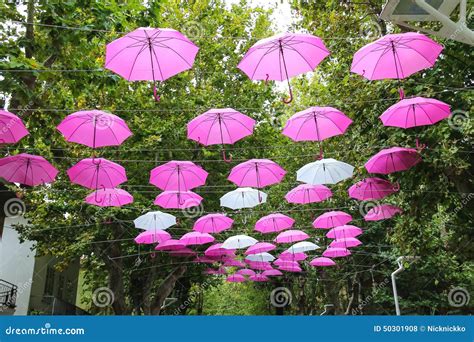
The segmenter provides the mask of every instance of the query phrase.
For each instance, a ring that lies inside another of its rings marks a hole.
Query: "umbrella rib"
[[[288,46],[286,47],[291,50],[296,52],[297,54],[301,56],[301,57],[307,64],[310,68],[312,70],[316,67],[313,67],[309,62],[298,50],[293,48],[294,47]]]
[[[255,75],[255,73],[256,73],[259,66],[263,59],[264,58],[271,52],[268,49],[260,58],[260,59],[256,65],[252,74],[252,77],[250,77],[252,80]]]
[[[422,105],[418,105],[419,108],[423,111],[430,122],[431,124],[435,124],[434,123],[431,118],[425,110]]]
[[[213,128],[216,122],[217,120],[218,122],[218,117],[217,115],[209,121],[214,121],[211,124],[210,128],[209,128],[206,140],[206,144],[208,141]],[[200,125],[204,123],[205,122],[201,122],[198,126],[197,124],[196,126],[189,134],[191,135],[194,130],[197,129]]]
[[[172,51],[177,55],[191,68],[192,66],[181,54],[174,49],[167,45],[164,45],[163,48],[166,48]],[[153,49],[155,56],[156,58],[156,54],[154,50]]]
[[[390,47],[385,47],[374,66],[374,69],[373,67],[371,78],[373,78],[373,76],[377,68],[380,61],[385,54],[389,51],[390,51]]]
[[[129,74],[128,78],[126,79],[128,80],[130,79],[136,63],[138,59],[138,58],[142,52],[146,49],[146,45],[144,45],[141,49],[136,55],[131,68]]]

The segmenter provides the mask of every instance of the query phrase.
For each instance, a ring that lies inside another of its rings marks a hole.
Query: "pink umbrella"
[[[245,276],[252,276],[256,274],[252,269],[240,269],[235,273],[238,274]]]
[[[264,276],[268,277],[271,276],[280,276],[284,274],[280,271],[276,269],[271,269],[273,270],[267,270],[261,273],[263,277]]]
[[[257,270],[267,270],[272,269],[271,263],[270,262],[258,261],[247,261],[247,265],[248,264],[250,268]]]
[[[298,272],[302,272],[302,268],[298,266],[279,266],[279,269],[283,271],[289,272],[293,272],[297,273]]]
[[[214,237],[207,233],[194,232],[191,232],[184,234],[179,240],[188,246],[191,245],[200,245],[210,243],[212,243],[215,239]]]
[[[398,191],[398,186],[386,180],[379,178],[373,177],[375,178],[367,178],[360,181],[350,187],[348,192],[350,197],[356,199],[365,201],[366,200],[376,200],[381,199],[389,195]]]
[[[213,145],[221,145],[224,160],[228,161],[225,156],[224,144],[233,144],[243,138],[252,134],[255,124],[255,120],[231,108],[224,108],[222,109],[211,109],[190,121],[187,125],[187,138],[196,141],[206,146]]]
[[[434,99],[419,97],[413,97],[415,98],[404,99],[393,105],[384,112],[380,117],[381,120],[385,126],[389,126],[405,128],[417,127],[418,126],[432,125],[448,117],[451,113],[449,105],[441,101]]]
[[[170,251],[169,254],[170,256],[179,257],[186,257],[195,256],[197,253],[191,249],[186,247],[184,248]]]
[[[310,263],[310,265],[315,267],[317,266],[326,267],[331,266],[335,266],[336,264],[334,261],[329,258],[325,257],[320,257],[313,259]]]
[[[156,90],[156,81],[163,81],[185,70],[191,69],[196,55],[199,49],[195,44],[182,34],[176,30],[165,28],[145,28],[141,27],[106,45],[106,54],[105,67],[130,81],[138,81],[149,80],[154,82],[154,95],[156,100],[159,101],[159,97]]]
[[[279,256],[279,259],[283,260],[292,261],[301,261],[306,259],[307,258],[307,254],[303,253],[304,252],[292,253],[288,251],[284,251],[286,252],[282,252]]]
[[[191,191],[181,191],[183,192],[175,191],[164,191],[155,198],[154,204],[164,208],[171,209],[169,208],[179,209],[183,209],[192,207],[199,206],[203,198],[197,194]]]
[[[251,277],[250,275],[249,280],[256,282],[264,282],[269,281],[269,278],[261,274],[257,274],[252,276]]]
[[[9,144],[16,143],[29,133],[22,121],[19,117],[9,112],[4,110],[0,110],[0,144]]]
[[[187,191],[205,184],[208,173],[203,169],[192,162],[188,161],[171,161],[153,169],[150,174],[150,183],[165,191],[171,190],[176,191]]]
[[[55,178],[59,171],[54,167],[43,157],[24,153],[22,153],[17,155],[5,157],[0,159],[0,177],[12,183],[18,183],[30,186],[34,186],[46,183],[51,183]]]
[[[174,239],[170,239],[159,243],[155,248],[155,250],[162,251],[167,251],[180,250],[186,247],[184,243],[181,241]]]
[[[86,110],[76,112],[67,116],[57,127],[57,128],[68,142],[73,142],[94,148],[108,146],[117,146],[122,144],[122,142],[132,135],[125,121],[116,115],[97,110]]]
[[[154,231],[145,231],[139,234],[134,240],[137,244],[148,244],[161,243],[163,242],[171,239],[171,235],[165,231],[163,230],[158,230]]]
[[[285,197],[288,203],[305,204],[324,201],[332,196],[331,190],[327,187],[323,185],[300,184],[296,187],[288,192]]]
[[[339,226],[345,225],[353,219],[351,215],[346,213],[342,211],[329,211],[317,217],[313,223],[313,227],[323,229],[328,229]]]
[[[356,237],[362,234],[362,229],[352,225],[345,225],[337,227],[330,229],[326,235],[327,238],[338,239],[343,239],[351,237]]]
[[[264,234],[269,233],[279,232],[292,227],[295,221],[295,220],[288,216],[279,213],[275,213],[263,217],[258,220],[255,225],[255,230]]]
[[[273,80],[282,81],[287,80],[290,93],[290,100],[283,101],[286,103],[291,102],[293,98],[289,78],[314,70],[322,60],[330,54],[323,42],[320,38],[309,34],[301,34],[283,33],[275,36],[260,40],[249,49],[237,67],[242,70],[251,80]]]
[[[126,181],[127,181],[125,170],[121,165],[102,158],[88,158],[80,161],[68,170],[67,173],[72,183],[81,185],[90,189],[96,190],[102,188],[114,188],[118,185]]]
[[[274,241],[278,243],[292,243],[305,240],[309,238],[309,235],[304,232],[300,230],[288,230],[278,234]]]
[[[194,222],[193,230],[198,232],[216,234],[231,228],[234,220],[230,218],[223,214],[209,214],[199,218],[199,219]]]
[[[222,243],[218,243],[216,244],[215,244],[206,249],[207,250],[203,253],[207,256],[216,256],[233,255],[235,251],[236,250],[233,250],[222,248]]]
[[[284,169],[276,163],[267,159],[251,159],[232,168],[231,172],[228,178],[228,180],[241,187],[253,187],[262,188],[269,185],[275,184],[280,182],[286,173]]]
[[[433,66],[443,47],[423,34],[412,32],[397,34],[389,34],[363,47],[356,52],[352,61],[351,72],[357,73],[370,80],[391,79],[401,80],[419,71]],[[400,94],[403,99],[403,91]]]
[[[338,257],[344,257],[350,255],[351,255],[351,251],[345,248],[329,248],[325,250],[322,255],[325,257],[337,258]]]
[[[103,188],[95,191],[88,195],[85,200],[86,203],[102,207],[120,207],[124,205],[129,204],[133,202],[133,196],[126,191],[121,189],[115,188]]]
[[[251,246],[246,250],[245,255],[257,254],[271,251],[275,249],[277,247],[276,246],[270,243],[264,242],[260,242],[253,245]]]
[[[245,282],[246,280],[246,278],[242,275],[238,274],[234,274],[227,277],[226,281],[231,282],[237,282],[235,283],[241,282]]]
[[[331,242],[329,246],[329,247],[334,248],[347,248],[354,247],[358,246],[362,244],[362,242],[356,238],[350,237],[349,238],[339,239],[337,239]]]
[[[299,267],[299,263],[297,261],[285,260],[279,258],[274,261],[273,264],[280,267]]]
[[[372,173],[389,174],[394,172],[407,170],[421,161],[421,157],[416,149],[397,147],[393,147],[391,148],[382,150],[368,160],[365,165],[368,172]]]
[[[223,266],[230,267],[246,267],[246,263],[242,261],[233,259],[229,259],[224,262]]]
[[[377,221],[391,218],[392,217],[397,214],[402,212],[402,210],[398,207],[393,205],[383,204],[370,209],[364,217],[364,220],[369,221]]]

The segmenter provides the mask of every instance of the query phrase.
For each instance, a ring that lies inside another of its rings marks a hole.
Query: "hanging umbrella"
[[[250,275],[249,280],[256,282],[264,282],[269,281],[269,278],[261,274],[257,274],[252,276],[251,277]]]
[[[154,204],[166,209],[184,209],[192,207],[199,206],[203,198],[199,195],[191,191],[164,191],[155,198]]]
[[[279,267],[299,267],[299,263],[297,261],[280,259],[281,258],[274,260],[273,264]]]
[[[322,141],[328,138],[339,135],[344,134],[348,127],[352,122],[352,120],[339,110],[331,107],[311,107],[295,114],[287,121],[282,133],[290,138],[294,141]],[[320,153],[321,159],[323,154],[321,142],[321,149]]]
[[[239,274],[243,276],[252,276],[256,274],[252,269],[240,269],[235,273],[238,274]]]
[[[261,191],[254,189],[245,187],[247,188],[239,188],[227,193],[220,198],[220,204],[221,206],[236,210],[244,208],[251,208],[266,202],[267,194]]]
[[[159,230],[165,230],[172,226],[176,224],[176,217],[167,213],[159,211],[152,211],[140,216],[133,221],[136,228],[145,230],[155,232]]]
[[[397,147],[391,147],[393,148],[384,149],[373,156],[364,164],[368,172],[373,173],[388,174],[409,169],[421,161],[421,157],[416,149]]]
[[[359,228],[355,226],[351,225],[345,225],[337,227],[330,229],[326,235],[327,238],[338,239],[343,239],[351,237],[356,237],[362,234],[362,230]]]
[[[200,245],[214,242],[215,238],[209,234],[207,233],[194,232],[190,232],[185,234],[178,240],[182,242],[187,246],[192,245]]]
[[[287,252],[294,254],[296,253],[300,253],[312,251],[320,248],[319,246],[311,242],[306,241],[302,241],[297,243],[296,243],[289,248],[288,247]]]
[[[273,233],[281,231],[292,227],[295,221],[295,220],[288,216],[278,213],[274,213],[263,217],[258,220],[255,225],[255,230],[264,234],[267,233]]]
[[[169,251],[178,250],[182,249],[186,247],[184,243],[178,240],[173,239],[169,239],[158,244],[155,248],[155,250],[162,251]]]
[[[163,81],[181,72],[192,68],[195,57],[199,49],[192,41],[176,30],[165,28],[145,28],[141,27],[106,45],[106,51],[105,68],[106,68],[118,74],[129,81],[153,81],[154,85],[154,96],[157,101],[161,98],[157,95],[156,84],[157,81]]]
[[[224,244],[220,243],[216,243],[218,244],[215,244],[206,249],[204,253],[207,256],[216,256],[233,255],[235,250],[223,248],[222,245]]]
[[[212,264],[216,262],[217,261],[212,258],[204,256],[198,256],[200,257],[196,257],[193,261],[195,263],[203,263]]]
[[[292,253],[288,251],[284,251],[279,255],[279,259],[289,261],[302,261],[306,259],[307,258],[307,254],[303,253],[304,252]]]
[[[69,169],[67,173],[72,183],[78,184],[91,189],[97,190],[103,188],[113,188],[122,183],[127,181],[125,170],[121,165],[102,158],[88,158],[80,161]]]
[[[302,268],[298,266],[279,266],[279,270],[285,271],[288,272],[296,272],[294,273],[302,272]]]
[[[336,264],[334,261],[329,258],[325,257],[320,257],[313,259],[310,263],[310,265],[315,267],[317,266],[326,267],[331,266],[335,266]]]
[[[305,165],[297,171],[297,180],[309,184],[317,185],[320,184],[335,184],[345,179],[352,177],[354,167],[349,164],[330,158],[315,161]]]
[[[256,261],[252,261],[248,260],[247,263],[252,269],[259,270],[266,270],[273,269],[271,265],[272,264],[268,262]]]
[[[237,282],[235,283],[241,282],[245,282],[246,280],[246,278],[242,275],[238,274],[235,274],[228,276],[226,279],[227,282]]]
[[[108,146],[118,146],[122,144],[124,140],[131,136],[132,134],[125,121],[119,117],[113,114],[98,110],[85,110],[73,113],[67,116],[57,127],[58,129],[68,142],[75,142],[93,148]]]
[[[275,258],[273,255],[272,255],[266,252],[262,252],[264,253],[260,253],[248,255],[246,256],[246,260],[255,261],[266,262],[270,262],[276,259]]]
[[[242,261],[233,259],[228,259],[230,260],[225,260],[223,266],[228,267],[246,267],[246,263]]]
[[[280,271],[276,269],[271,269],[273,270],[267,270],[261,273],[263,277],[264,276],[268,277],[273,276],[280,276],[284,274]]]
[[[275,249],[276,247],[275,245],[270,243],[264,242],[259,242],[251,246],[247,249],[245,253],[246,255],[257,254],[271,251]]]
[[[171,235],[165,231],[163,230],[158,230],[154,231],[145,231],[139,234],[134,240],[137,244],[150,244],[161,243],[163,242],[171,239]]]
[[[413,97],[415,98],[404,99],[393,105],[384,112],[380,117],[381,120],[384,126],[390,126],[404,128],[408,128],[428,125],[432,125],[450,116],[451,113],[449,105],[441,101],[434,99],[419,97]]]
[[[329,229],[335,227],[344,225],[348,223],[353,219],[351,215],[341,211],[329,211],[317,217],[313,223],[314,228]]]
[[[29,134],[21,119],[17,116],[9,112],[4,110],[0,110],[0,144],[12,144],[17,142],[25,136]]]
[[[345,248],[328,248],[322,253],[323,257],[330,257],[332,258],[343,257],[351,255],[351,251]]]
[[[362,242],[356,238],[350,237],[349,238],[339,239],[337,239],[331,242],[329,246],[329,247],[334,248],[345,248],[356,247],[362,244]]]
[[[171,256],[178,257],[186,257],[195,256],[197,253],[189,248],[185,248],[187,247],[181,249],[169,251],[169,255]]]
[[[351,72],[359,74],[369,80],[394,79],[401,80],[419,71],[433,66],[443,47],[423,34],[411,32],[396,34],[389,34],[363,47],[356,52],[352,61]],[[400,97],[403,98],[403,92],[400,87]]]
[[[304,232],[300,230],[286,230],[288,231],[281,232],[274,240],[275,242],[280,243],[292,243],[297,242],[308,239],[309,235]]]
[[[226,158],[224,144],[233,144],[243,138],[252,134],[256,123],[255,120],[231,108],[224,108],[222,109],[211,109],[190,121],[187,125],[187,135],[188,139],[194,140],[205,146],[214,145],[221,145],[224,160],[229,162],[232,160]]]
[[[284,33],[260,40],[249,49],[238,65],[238,66],[251,80],[271,80],[282,81],[287,80],[290,94],[290,98],[283,102],[288,103],[292,102],[293,96],[289,79],[292,77],[314,70],[324,58],[330,54],[323,42],[320,38],[309,34],[302,34]]]
[[[302,204],[306,204],[324,201],[332,196],[332,193],[330,189],[323,185],[300,184],[296,187],[288,192],[285,196],[288,203]]]
[[[205,184],[208,174],[204,169],[190,161],[175,161],[173,160],[157,167],[152,170],[150,174],[150,183],[165,191],[173,190],[174,191],[187,191]]]
[[[273,161],[266,159],[251,159],[232,168],[231,172],[228,179],[238,186],[245,187],[253,187],[262,188],[269,185],[275,184],[280,182],[286,173],[286,171]]]
[[[129,204],[133,202],[133,196],[126,191],[122,189],[114,188],[105,188],[94,191],[86,197],[85,202],[94,205],[102,207],[120,207],[124,205]]]
[[[210,214],[203,216],[195,221],[193,228],[193,230],[203,233],[207,233],[216,234],[231,228],[234,220],[230,218],[223,214]]]
[[[54,167],[43,157],[24,153],[22,153],[17,155],[5,157],[0,159],[0,177],[8,181],[9,182],[23,184],[29,186],[34,186],[53,182],[59,171]]]
[[[398,207],[393,205],[383,204],[370,209],[364,217],[365,222],[366,221],[377,221],[391,218],[392,217],[397,214],[402,213],[402,210]]]
[[[252,237],[245,235],[238,235],[227,238],[222,245],[222,248],[227,249],[239,249],[246,248],[253,245],[257,243],[258,241]]]
[[[378,200],[398,191],[398,186],[386,180],[379,178],[373,177],[375,178],[367,178],[360,181],[350,187],[348,191],[350,197],[356,199],[365,201],[368,200]]]

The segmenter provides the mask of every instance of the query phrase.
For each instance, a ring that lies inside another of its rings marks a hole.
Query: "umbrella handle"
[[[265,85],[267,85],[269,80],[269,74],[266,74]]]
[[[102,203],[104,200],[104,198],[101,200],[98,199],[97,194],[98,196],[97,191],[100,189],[95,189],[97,190],[93,193],[95,194],[94,199],[96,203]],[[105,191],[105,188],[102,184],[101,188]]]
[[[233,162],[232,161],[232,155],[229,155],[229,158],[226,157],[226,153],[225,149],[222,150],[222,154],[223,160],[227,163]]]
[[[419,139],[417,137],[416,140],[416,150],[417,148],[418,152],[422,152],[421,151],[426,148],[426,144],[419,143]]]
[[[151,258],[155,258],[156,257],[156,253],[154,252],[153,251],[150,255]]]
[[[393,190],[395,191],[399,191],[400,190],[400,186],[399,182],[396,182],[393,186]]]
[[[92,157],[92,163],[95,165],[100,165],[101,163],[100,159],[97,163],[96,163],[95,159],[96,160],[95,152]]]
[[[399,92],[400,100],[403,100],[405,98],[405,94],[403,88],[401,87],[399,87],[398,92]]]
[[[156,102],[159,102],[161,100],[161,96],[157,94],[157,88],[156,83],[154,83],[153,90],[153,95]]]
[[[289,82],[288,81],[289,91],[290,97],[288,99],[284,99],[283,97],[282,101],[283,103],[288,104],[292,102],[293,100],[293,96],[292,89]]]
[[[319,155],[316,157],[316,160],[321,160],[322,158],[323,160],[324,154],[322,147],[320,147]]]

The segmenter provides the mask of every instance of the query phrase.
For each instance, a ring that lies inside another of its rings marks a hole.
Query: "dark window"
[[[45,284],[44,295],[48,295],[52,296],[53,295],[54,287],[55,275],[55,271],[52,266],[48,266],[47,268]]]

